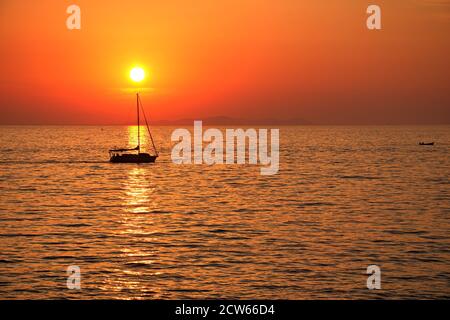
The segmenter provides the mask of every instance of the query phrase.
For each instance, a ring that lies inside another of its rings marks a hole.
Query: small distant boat
[[[419,145],[424,146],[433,146],[434,144],[434,142],[428,142],[430,143],[423,142],[419,142]]]
[[[137,135],[138,145],[134,148],[118,148],[109,150],[110,158],[110,162],[115,163],[154,163],[159,155],[154,142],[147,120],[140,98],[139,93],[136,94],[137,116]],[[153,149],[153,154],[145,153],[141,152],[140,135],[140,110],[142,110],[146,124],[147,128],[151,141]]]

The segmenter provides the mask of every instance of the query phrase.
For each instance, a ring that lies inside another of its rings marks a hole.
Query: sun
[[[138,82],[142,81],[145,77],[145,72],[142,68],[138,67],[134,67],[130,72],[130,77],[134,82]]]

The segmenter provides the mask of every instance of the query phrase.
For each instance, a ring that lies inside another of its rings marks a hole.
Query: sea
[[[438,299],[450,297],[450,126],[264,126],[280,129],[280,166],[277,175],[260,175],[260,165],[244,164],[237,165],[175,164],[171,158],[172,146],[171,135],[175,127],[167,126],[153,127],[152,132],[161,155],[154,164],[115,164],[109,162],[108,150],[112,147],[135,147],[137,130],[136,126],[0,126],[0,299],[309,299]],[[380,289],[367,288],[373,273],[367,271],[370,265],[379,268]],[[79,288],[70,287],[75,267]],[[435,146],[419,146],[420,141],[435,142]],[[148,145],[148,137],[144,135],[141,143]]]

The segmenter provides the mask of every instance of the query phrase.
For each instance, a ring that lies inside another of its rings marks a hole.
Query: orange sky
[[[314,1],[282,0],[273,1],[247,0],[212,1],[208,0],[172,0],[164,1],[142,0],[113,1],[109,0],[37,1],[27,0],[15,1],[1,0],[0,5],[0,124],[121,124],[134,122],[134,100],[128,75],[129,69],[136,64],[144,65],[149,76],[145,85],[150,88],[143,95],[144,106],[153,119],[203,118],[222,115],[238,118],[257,119],[279,119],[302,118],[315,123],[331,123],[450,122],[450,1],[442,0],[351,1],[333,0]],[[366,27],[366,9],[369,4],[381,5],[383,31],[369,31]],[[66,8],[75,2],[82,9],[82,30],[69,31],[66,27]]]

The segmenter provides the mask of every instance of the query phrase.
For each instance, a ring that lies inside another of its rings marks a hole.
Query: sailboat
[[[149,127],[145,113],[144,109],[143,109],[139,93],[136,93],[136,99],[137,121],[137,139],[138,145],[134,148],[129,149],[129,148],[110,149],[109,152],[110,158],[110,162],[115,163],[154,163],[159,155],[155,145],[154,140]],[[145,153],[141,152],[140,133],[140,110],[142,110],[144,117],[147,129],[149,134],[153,149],[153,154]]]

